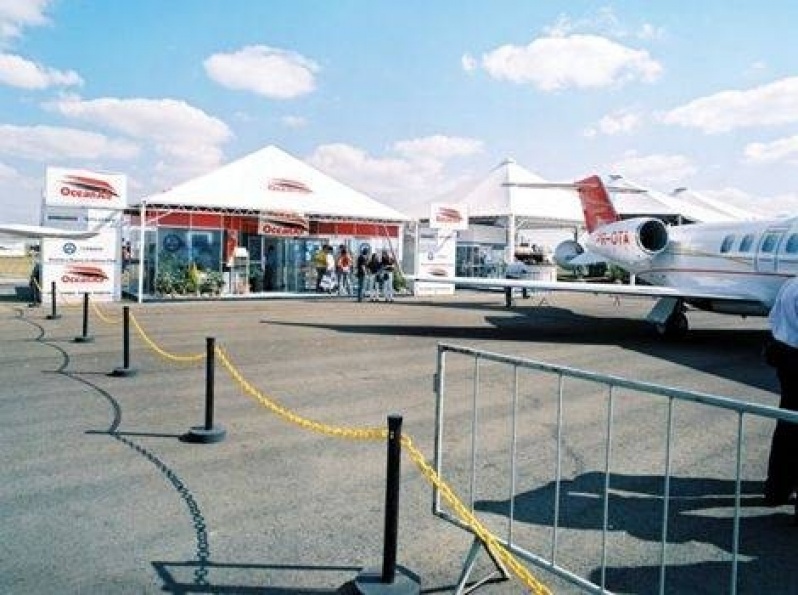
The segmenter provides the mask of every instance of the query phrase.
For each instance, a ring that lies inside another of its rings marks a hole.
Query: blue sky
[[[46,166],[80,167],[128,174],[131,197],[163,190],[272,143],[398,210],[476,182],[507,157],[550,181],[570,181],[595,173],[615,173],[665,192],[682,185],[728,202],[768,213],[798,213],[798,64],[794,28],[798,16],[795,0],[748,2],[723,1],[619,2],[500,0],[489,1],[239,0],[0,0],[0,222],[37,223]]]

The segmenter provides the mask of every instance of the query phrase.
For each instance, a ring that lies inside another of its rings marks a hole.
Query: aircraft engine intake
[[[593,232],[586,243],[588,250],[604,257],[608,260],[628,267],[633,273],[636,266],[643,265],[665,250],[668,245],[669,237],[667,226],[659,219],[646,217],[630,219],[608,224]]]

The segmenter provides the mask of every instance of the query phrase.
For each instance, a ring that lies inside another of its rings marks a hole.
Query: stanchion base
[[[355,580],[354,585],[358,593],[365,595],[418,595],[420,592],[420,578],[416,574],[401,566],[397,566],[394,581],[391,583],[385,583],[381,582],[382,572],[382,568],[369,568],[362,570]]]
[[[226,430],[220,426],[215,425],[208,429],[203,426],[197,426],[193,427],[185,434],[181,436],[181,441],[195,443],[201,443],[205,444],[223,441],[226,435]]]
[[[133,376],[137,374],[137,370],[134,368],[117,367],[109,374],[114,377],[128,377]]]
[[[46,319],[51,320],[56,320],[61,318],[61,315],[59,314],[48,314],[50,315],[46,315]]]
[[[81,335],[83,336],[78,336],[74,337],[73,341],[76,343],[89,343],[94,341],[94,337],[90,336],[85,336]]]

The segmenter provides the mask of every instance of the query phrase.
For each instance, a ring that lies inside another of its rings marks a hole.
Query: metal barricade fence
[[[450,344],[439,344],[437,358],[434,469],[462,495],[469,506],[511,552],[578,590],[591,593],[630,592],[678,592],[683,592],[689,569],[699,568],[705,575],[688,579],[704,581],[703,592],[738,592],[738,564],[751,558],[740,553],[740,523],[745,507],[761,506],[763,477],[774,419],[798,423],[798,413],[715,395],[683,390]],[[483,545],[476,537],[467,555],[456,590],[464,593]],[[433,492],[433,514],[465,530],[470,528],[443,507],[439,492]],[[623,567],[610,569],[611,540],[623,558]],[[471,585],[469,590],[487,581],[487,577]],[[493,559],[501,575],[507,572]]]

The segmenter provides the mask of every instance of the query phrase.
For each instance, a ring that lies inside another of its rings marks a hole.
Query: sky
[[[402,211],[478,182],[507,157],[549,181],[569,182],[594,174],[616,174],[663,192],[682,186],[758,213],[798,214],[798,54],[794,29],[798,19],[798,3],[793,0],[643,2],[492,0],[330,0],[0,0],[0,223],[38,223],[47,166],[126,173],[131,199],[162,191],[272,144],[386,204]]]

